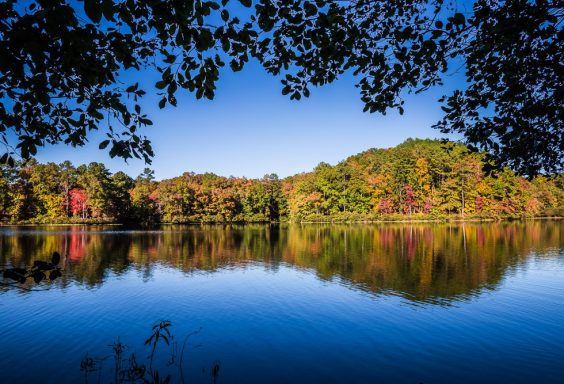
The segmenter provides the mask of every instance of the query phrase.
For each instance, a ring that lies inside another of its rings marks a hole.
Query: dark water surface
[[[23,288],[0,286],[0,383],[78,383],[86,381],[79,364],[86,353],[92,357],[112,356],[109,344],[118,338],[144,362],[151,350],[143,344],[155,322],[168,318],[179,345],[189,333],[202,327],[202,331],[190,338],[182,358],[185,382],[211,383],[210,367],[216,360],[221,364],[217,383],[288,383],[292,382],[353,383],[400,382],[413,383],[564,382],[564,224],[560,221],[530,221],[525,223],[242,226],[170,226],[154,231],[129,231],[114,227],[0,227],[0,267],[29,266],[36,260],[47,260],[54,250],[63,253],[63,276],[51,283],[28,284]],[[113,359],[102,360],[102,371],[89,373],[88,383],[113,381]],[[178,366],[167,366],[169,349],[158,349],[154,364],[180,382]]]

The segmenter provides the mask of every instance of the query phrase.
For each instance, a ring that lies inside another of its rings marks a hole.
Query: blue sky
[[[310,170],[322,161],[334,164],[349,156],[368,149],[394,146],[409,138],[436,138],[445,136],[430,127],[441,118],[440,104],[436,101],[449,87],[435,89],[419,95],[406,95],[406,113],[402,116],[393,110],[386,115],[362,113],[363,106],[353,77],[349,74],[331,85],[312,89],[310,98],[294,101],[282,95],[279,79],[267,74],[256,62],[250,62],[242,72],[234,73],[224,68],[217,86],[216,98],[212,101],[198,100],[187,91],[178,96],[178,107],[167,107],[160,111],[157,106],[158,97],[146,96],[141,105],[155,124],[142,132],[152,140],[155,153],[152,166],[158,179],[174,177],[187,171],[210,172],[226,176],[262,177],[265,173],[276,173],[281,177]],[[122,170],[135,178],[146,166],[143,161],[134,159],[127,164],[122,159],[110,159],[106,152],[98,150],[98,143],[105,138],[102,133],[96,133],[90,137],[90,144],[81,148],[72,148],[61,145],[42,148],[36,158],[42,162],[52,161],[58,163],[68,159],[77,164],[96,161],[105,163],[112,172]],[[137,74],[149,94],[156,79],[146,74]]]

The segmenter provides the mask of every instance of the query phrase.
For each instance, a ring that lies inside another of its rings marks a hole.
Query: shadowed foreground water
[[[467,224],[306,225],[272,226],[169,226],[153,231],[131,231],[116,227],[0,227],[0,266],[21,268],[48,257],[54,250],[63,253],[63,276],[51,283],[28,284],[21,288],[0,286],[0,361],[1,383],[85,382],[79,363],[84,356],[111,356],[110,344],[118,337],[143,360],[151,351],[142,345],[153,324],[160,319],[171,319],[177,340],[202,326],[202,332],[192,337],[184,355],[183,366],[186,382],[211,382],[210,367],[215,360],[222,362],[218,382],[228,383],[245,382],[409,382],[562,382],[564,375],[564,225],[559,221],[534,221],[522,223]],[[162,351],[155,363],[179,381],[178,369],[166,366],[169,356]],[[103,361],[102,382],[113,381],[111,359]],[[97,383],[97,373],[88,382]]]

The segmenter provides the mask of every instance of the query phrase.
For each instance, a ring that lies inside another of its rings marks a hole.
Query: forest
[[[311,171],[281,179],[274,173],[259,179],[219,176],[212,173],[198,174],[187,172],[175,178],[156,181],[153,172],[148,168],[135,179],[120,171],[112,174],[102,163],[75,166],[69,162],[41,164],[34,160],[0,168],[0,222],[5,223],[119,223],[130,224],[253,222],[297,221],[302,222],[406,220],[495,219],[558,215],[564,205],[564,174],[539,175],[529,179],[516,175],[510,168],[498,168],[482,153],[471,151],[462,144],[437,140],[410,139],[393,148],[368,150],[350,157],[333,166],[322,162]]]

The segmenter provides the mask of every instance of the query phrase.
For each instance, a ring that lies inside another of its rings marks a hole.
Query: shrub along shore
[[[190,219],[172,221],[146,222],[139,223],[140,226],[153,225],[209,225],[232,224],[330,224],[334,223],[355,224],[404,223],[468,223],[537,220],[559,220],[564,219],[564,214],[543,214],[536,216],[510,216],[510,215],[495,217],[473,216],[443,215],[438,217],[423,215],[402,215],[376,216],[367,215],[333,216],[322,216],[314,215],[292,220],[284,219],[275,221],[265,220],[243,220],[219,221],[212,218],[199,220],[188,220]],[[64,218],[36,218],[24,221],[6,221],[0,222],[0,226],[33,226],[44,225],[63,226],[82,225],[93,226],[97,225],[112,226],[137,226],[132,222],[120,222],[112,218],[99,219],[95,218]],[[564,208],[559,210],[564,211]]]

